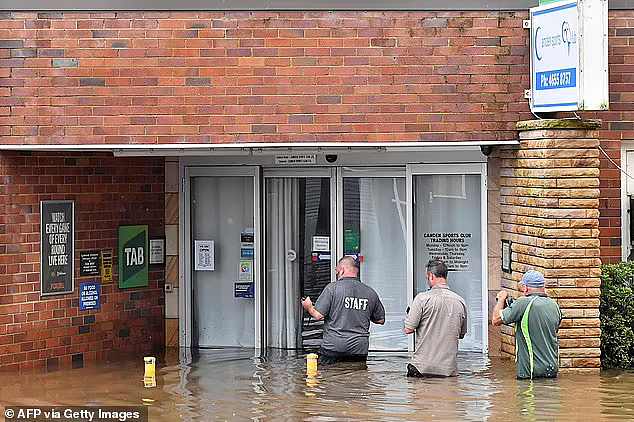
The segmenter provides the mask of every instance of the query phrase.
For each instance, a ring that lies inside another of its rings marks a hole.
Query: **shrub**
[[[600,317],[601,323],[601,363],[603,368],[621,368],[625,369],[634,368],[634,263],[622,262],[617,264],[604,266],[601,271]]]

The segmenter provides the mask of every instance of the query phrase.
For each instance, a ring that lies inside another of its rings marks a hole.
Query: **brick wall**
[[[121,13],[6,13],[0,16],[1,120],[3,143],[142,143],[280,141],[410,141],[515,139],[514,122],[530,116],[522,89],[528,85],[528,48],[521,20],[526,14],[475,12],[464,13],[350,12],[242,12],[238,13],[206,12],[130,12]]]
[[[128,12],[118,13],[0,12],[0,134],[3,143],[58,143],[65,144],[218,142],[437,141],[516,139],[515,122],[532,118],[522,91],[529,87],[529,62],[528,33],[521,25],[528,12]],[[610,112],[582,113],[584,118],[602,118],[601,146],[618,164],[621,139],[634,139],[634,112],[632,108],[631,83],[634,79],[632,34],[634,11],[609,12]],[[603,155],[601,159],[600,234],[603,263],[620,260],[620,174]],[[570,117],[568,112],[551,117]]]
[[[149,287],[118,289],[117,238],[119,225],[149,224],[150,235],[164,236],[164,165],[162,159],[140,158],[115,158],[108,154],[76,153],[34,153],[0,152],[0,371],[36,367],[58,368],[82,365],[86,361],[103,361],[157,350],[164,345],[164,322],[163,267],[150,267]],[[73,294],[40,297],[40,212],[41,200],[75,200],[75,289]],[[112,249],[115,257],[113,266],[114,282],[102,284],[101,310],[79,311],[78,296],[79,282],[101,280],[95,277],[79,277],[79,252],[92,249]]]
[[[529,87],[529,34],[521,25],[528,12],[126,12],[122,13],[0,12],[0,144],[215,143],[229,142],[444,141],[517,139],[516,122],[533,118],[522,91]],[[634,113],[632,104],[634,11],[609,11],[610,112],[580,112],[581,117],[603,119],[599,137],[603,150],[620,165],[620,140],[634,140]],[[601,259],[604,264],[620,260],[620,173],[600,152],[599,218]],[[570,113],[559,113],[550,117],[570,117]]]

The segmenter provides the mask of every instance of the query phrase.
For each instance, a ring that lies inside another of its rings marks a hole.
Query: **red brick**
[[[1,255],[0,260],[11,256],[11,264],[2,269],[13,274],[7,284],[0,281],[0,285],[9,295],[0,295],[0,344],[8,355],[0,357],[0,370],[15,370],[42,364],[48,358],[60,358],[60,364],[70,359],[67,348],[60,341],[77,334],[77,326],[70,325],[73,318],[79,318],[79,323],[83,323],[83,316],[78,316],[77,301],[66,296],[40,297],[39,286],[39,269],[37,253],[29,253],[31,245],[24,243],[22,237],[33,237],[32,242],[39,242],[39,200],[44,199],[67,199],[44,194],[52,186],[61,185],[70,186],[76,208],[76,245],[80,250],[84,237],[94,232],[93,227],[101,227],[98,235],[100,247],[117,250],[117,229],[120,224],[118,206],[111,199],[112,195],[121,196],[117,191],[107,190],[96,193],[93,187],[103,185],[103,178],[110,177],[110,185],[121,192],[135,192],[134,196],[124,197],[122,204],[139,220],[126,221],[125,224],[149,223],[152,232],[161,234],[163,229],[164,201],[161,192],[162,184],[153,184],[152,192],[141,193],[140,185],[157,178],[163,179],[163,159],[137,159],[115,158],[108,154],[87,154],[77,153],[71,156],[59,153],[35,153],[29,158],[13,152],[1,152],[0,157],[0,180],[22,184],[18,185],[0,185],[0,193],[3,187],[20,187],[11,197],[16,214],[4,214],[32,233],[15,232],[15,239],[8,237],[0,243],[11,248],[16,247],[21,254]],[[158,301],[142,301],[137,301],[137,310],[148,309],[147,316],[131,318],[131,310],[110,314],[107,320],[100,314],[100,324],[94,325],[90,336],[79,336],[78,350],[89,350],[88,342],[94,342],[96,338],[109,338],[112,330],[127,319],[136,324],[142,325],[158,339],[165,334],[162,319],[152,319],[155,307],[160,315],[165,315]],[[102,296],[103,305],[119,305],[121,310],[129,294],[123,296],[113,284],[112,289],[103,289]],[[122,177],[121,184],[112,183],[112,176],[95,174],[97,166],[116,171],[117,177]],[[150,345],[145,344],[140,332],[131,332],[131,341],[139,344],[138,352],[149,350]],[[162,297],[163,292],[153,280],[148,288],[152,297]],[[25,175],[35,174],[40,183],[26,183]],[[36,217],[30,225],[18,222],[31,215]],[[65,167],[65,158],[73,158],[76,165]],[[25,214],[21,207],[34,209],[33,214]],[[149,206],[155,213],[138,212]],[[90,220],[91,224],[83,228],[82,219]],[[158,275],[151,268],[151,279],[156,280]],[[102,349],[100,356],[107,356],[110,350]],[[76,282],[76,289],[72,296],[77,297],[79,286]],[[59,168],[64,168],[63,174],[57,175]],[[97,248],[94,242],[89,248]],[[11,299],[5,306],[5,298]]]

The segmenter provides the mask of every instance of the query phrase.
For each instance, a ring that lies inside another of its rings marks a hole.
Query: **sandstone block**
[[[601,353],[600,348],[584,348],[578,347],[580,348],[560,348],[559,351],[560,357],[581,357],[585,358],[600,357]]]
[[[574,246],[578,248],[597,248],[597,250],[600,246],[600,240],[597,238],[593,239],[574,239]]]
[[[559,198],[556,207],[565,208],[579,208],[594,209],[598,209],[599,205],[599,199],[575,198],[574,199],[568,198]]]
[[[599,157],[599,152],[597,148],[589,149],[565,149],[557,149],[545,150],[543,157],[564,158],[580,158],[595,157]]]
[[[562,370],[562,368],[567,368],[572,367],[572,358],[560,358],[559,361],[560,373]]]
[[[595,159],[590,157],[586,158],[574,158],[570,160],[570,164],[569,167],[599,167],[600,159],[599,161],[598,155]]]
[[[580,347],[584,348],[585,347],[596,348],[600,347],[600,338],[583,338],[581,339],[559,339],[559,347]]]
[[[581,219],[590,218],[587,214],[587,210],[582,208],[576,208],[578,209],[570,208],[561,209],[557,208],[552,209],[539,209],[540,216],[545,218],[568,219]]]
[[[599,328],[585,328],[584,331],[584,337],[600,337],[601,333],[601,329]]]
[[[561,309],[563,317],[565,318],[582,317],[583,317],[583,309]]]
[[[567,338],[579,338],[588,337],[584,335],[584,329],[582,328],[560,328],[559,332],[558,333],[558,338],[564,339]]]
[[[550,295],[555,298],[582,298],[587,297],[587,289],[583,288],[554,288],[548,290]]]
[[[557,300],[561,308],[599,308],[599,298],[562,298]]]
[[[576,187],[585,188],[599,188],[599,178],[593,178],[587,177],[589,178],[567,178],[557,179],[556,184],[557,188],[578,188]]]
[[[514,356],[515,351],[514,350],[514,346],[512,345],[507,344],[503,342],[502,344],[501,342],[501,348],[502,352],[507,353]]]
[[[572,325],[572,326],[577,327],[588,327],[593,328],[600,327],[601,321],[600,323],[600,318],[573,318]]]
[[[601,370],[599,367],[595,368],[563,368],[560,366],[559,374],[575,374],[592,375],[596,375],[600,374]]]
[[[593,367],[600,368],[600,358],[596,357],[597,358],[591,357],[589,358],[573,358],[573,367],[581,367],[579,368],[588,367]]]

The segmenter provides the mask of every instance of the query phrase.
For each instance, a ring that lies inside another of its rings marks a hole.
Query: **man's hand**
[[[502,319],[501,312],[504,308],[506,304],[505,303],[506,299],[508,296],[508,292],[502,289],[496,296],[497,303],[496,303],[494,308],[492,312],[492,325],[497,326],[504,324],[504,320]]]
[[[322,320],[324,319],[324,315],[323,315],[316,310],[309,296],[308,295],[305,299],[301,300],[302,307],[307,311],[308,311],[311,316],[317,320]]]
[[[504,304],[506,299],[508,296],[508,292],[504,290],[502,290],[497,294],[496,298],[497,302],[502,302],[500,303]],[[504,305],[503,306],[504,308]]]
[[[310,310],[313,306],[312,300],[311,300],[309,296],[308,295],[305,299],[301,300],[302,307],[307,310]]]

